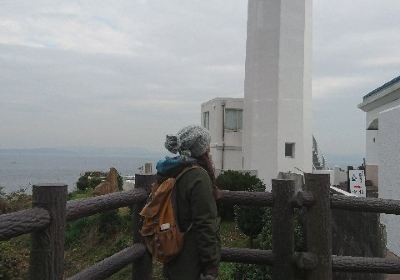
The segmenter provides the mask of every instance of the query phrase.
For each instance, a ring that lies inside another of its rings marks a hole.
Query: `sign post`
[[[349,170],[349,178],[350,192],[355,195],[359,197],[366,197],[366,196],[365,175],[364,170]]]

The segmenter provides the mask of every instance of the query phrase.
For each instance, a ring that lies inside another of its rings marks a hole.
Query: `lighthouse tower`
[[[278,172],[299,171],[312,172],[312,105],[311,74],[312,52],[312,0],[249,0],[244,96],[243,153],[245,170],[257,170],[258,176],[263,179],[269,189],[273,178],[277,177]]]

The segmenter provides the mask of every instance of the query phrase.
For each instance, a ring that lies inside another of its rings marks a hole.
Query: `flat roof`
[[[400,75],[386,83],[370,92],[363,97],[362,103],[357,107],[366,112],[383,105],[398,99],[400,98]]]
[[[206,101],[201,104],[202,106],[210,103],[222,101],[243,101],[244,99],[243,97],[239,97],[235,98],[231,97],[218,97],[214,98],[210,100]]]
[[[370,92],[363,97],[363,101],[364,101],[370,97],[373,96],[377,95],[385,89],[397,83],[398,82],[400,82],[400,76],[399,76],[395,78],[379,87]]]

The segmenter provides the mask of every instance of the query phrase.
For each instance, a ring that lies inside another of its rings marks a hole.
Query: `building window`
[[[295,143],[285,143],[285,157],[290,158],[294,158],[295,156]]]
[[[207,111],[208,112],[203,112],[202,121],[204,129],[205,128],[209,130],[209,112]]]
[[[243,119],[243,110],[239,109],[225,109],[225,129],[229,130],[238,131],[242,129]]]

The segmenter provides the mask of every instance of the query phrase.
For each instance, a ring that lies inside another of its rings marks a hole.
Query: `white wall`
[[[225,135],[223,140],[223,108],[228,109],[243,109],[243,98],[216,98],[202,104],[201,109],[201,113],[208,111],[209,113],[209,128],[211,136],[211,154],[215,168],[219,170],[222,169],[222,164],[224,170],[243,170],[242,139],[242,130],[236,131],[224,130]]]
[[[400,105],[400,99],[398,99],[391,102],[389,102],[371,110],[367,112],[366,119],[366,127],[367,129],[369,125],[374,119],[378,118],[379,119],[378,117],[380,113],[381,112]],[[383,102],[384,102],[384,100],[380,101]],[[399,89],[398,91],[400,91]]]
[[[312,166],[311,89],[311,48],[312,26],[312,1],[262,0],[249,0],[245,79],[244,126],[243,148],[244,152],[244,169],[258,170],[259,177],[264,180],[268,189],[272,178],[276,178],[279,172],[295,171],[295,166],[306,172],[311,172]],[[285,142],[295,142],[296,158],[285,158]]]
[[[326,174],[330,175],[330,182],[331,186],[339,186],[341,182],[342,183],[347,181],[347,172],[343,170],[342,171],[339,167],[335,166],[333,170],[313,170],[312,173],[315,174]]]
[[[384,198],[400,200],[400,120],[400,106],[383,112],[379,114],[379,144],[378,148],[379,158],[379,197]],[[386,225],[387,234],[388,248],[396,254],[400,256],[400,216],[381,214],[381,222]]]
[[[378,165],[379,160],[378,151],[378,146],[379,138],[378,134],[379,130],[367,130],[366,133],[366,161],[367,165]]]

